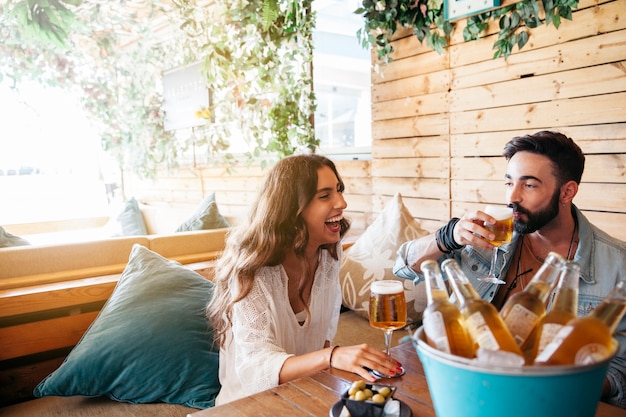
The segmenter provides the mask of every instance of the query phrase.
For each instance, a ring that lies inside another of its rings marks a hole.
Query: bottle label
[[[501,348],[491,330],[485,321],[483,315],[479,312],[475,312],[468,317],[466,321],[468,328],[477,344],[484,349],[498,350]]]
[[[563,326],[560,330],[554,337],[551,342],[547,344],[546,348],[540,353],[537,356],[535,360],[536,363],[544,362],[548,361],[555,352],[561,345],[564,339],[566,339],[573,330],[573,326]]]
[[[539,318],[538,316],[528,309],[520,304],[517,304],[512,307],[504,322],[518,345],[522,345],[526,340],[535,326]]]
[[[596,363],[606,358],[610,354],[607,348],[601,344],[595,343],[591,343],[581,347],[576,353],[575,358],[575,365],[586,365]]]
[[[542,327],[542,331],[540,337],[538,347],[538,353],[542,352],[553,339],[558,332],[560,331],[563,326],[562,324],[554,323],[544,323]]]
[[[443,315],[440,311],[436,311],[423,318],[424,331],[430,340],[434,343],[437,349],[446,353],[451,353],[451,351],[444,322]]]

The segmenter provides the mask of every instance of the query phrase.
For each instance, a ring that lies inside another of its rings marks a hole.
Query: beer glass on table
[[[399,329],[405,326],[407,318],[406,302],[403,282],[395,280],[383,280],[372,282],[370,289],[369,316],[370,326],[383,330],[385,339],[386,351],[388,356],[390,353],[391,338],[394,330]],[[372,373],[379,377],[397,377],[404,374],[404,370],[392,376],[384,375],[372,370]]]
[[[514,221],[513,218],[513,209],[509,207],[487,205],[483,211],[496,219],[496,223],[494,225],[485,223],[484,227],[495,234],[494,240],[487,240],[494,245],[491,261],[490,271],[488,276],[480,279],[483,281],[500,284],[505,284],[505,281],[504,281],[495,275],[498,251],[498,247],[506,243],[510,243],[512,238]]]

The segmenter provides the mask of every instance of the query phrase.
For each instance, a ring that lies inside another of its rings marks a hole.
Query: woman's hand
[[[377,371],[386,375],[393,376],[397,373],[401,372],[402,365],[397,361],[382,351],[366,344],[351,346],[343,346],[335,348],[332,358],[331,368],[339,369],[357,374],[367,381],[373,382],[377,380],[376,376],[371,375],[366,368]]]
[[[486,250],[493,250],[493,245],[484,239],[494,239],[495,235],[483,226],[484,223],[493,224],[495,223],[495,219],[491,216],[481,211],[466,212],[456,224],[453,231],[453,235],[455,242],[461,245],[469,245]]]

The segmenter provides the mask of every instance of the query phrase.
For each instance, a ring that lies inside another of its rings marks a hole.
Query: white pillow
[[[340,271],[343,305],[368,319],[369,297],[369,287],[374,280],[393,279],[401,280],[393,274],[392,270],[398,248],[402,243],[428,234],[413,217],[407,208],[403,204],[401,195],[397,193],[373,222],[350,248],[344,252]],[[412,281],[406,280],[405,284],[407,303],[407,313],[409,322],[416,322],[421,320],[421,314],[426,304],[424,287],[420,285],[415,287]]]

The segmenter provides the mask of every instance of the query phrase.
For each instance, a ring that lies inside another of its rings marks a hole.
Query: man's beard
[[[514,230],[521,234],[530,234],[542,228],[555,218],[559,212],[559,198],[560,194],[559,190],[556,190],[551,199],[547,207],[544,209],[534,213],[529,212],[529,211],[516,203],[509,204],[514,210],[514,211],[527,216],[528,220],[524,221],[520,219],[516,219],[514,225]]]

